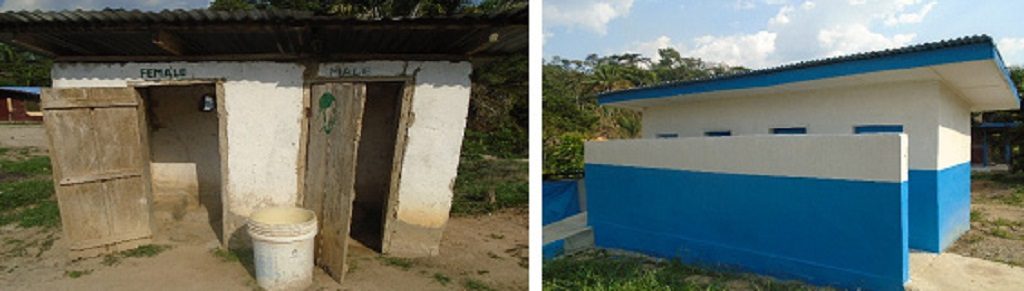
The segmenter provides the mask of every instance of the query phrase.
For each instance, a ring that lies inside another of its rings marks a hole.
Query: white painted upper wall
[[[775,135],[664,139],[618,140],[587,142],[585,148],[585,163],[703,172],[849,180],[888,182],[902,182],[908,180],[907,153],[907,139],[905,134],[889,134],[847,135]]]
[[[644,108],[642,117],[643,121],[642,134],[643,138],[653,138],[662,133],[675,133],[682,137],[702,137],[706,131],[731,131],[733,135],[770,135],[772,128],[789,127],[807,127],[807,134],[852,134],[856,125],[902,125],[909,141],[909,168],[914,169],[937,170],[939,93],[940,83],[936,81],[919,81],[921,82],[881,83],[858,86],[729,98],[719,98],[688,102],[678,102],[668,105]]]
[[[949,86],[940,86],[938,119],[939,121],[938,132],[939,151],[937,164],[937,169],[943,169],[965,163],[969,163],[971,158],[971,107],[959,92]]]
[[[219,104],[227,112],[226,123],[227,159],[228,163],[225,208],[234,214],[244,216],[259,208],[274,205],[295,205],[298,199],[297,190],[301,121],[303,117],[303,67],[297,64],[268,62],[174,62],[170,63],[124,63],[120,64],[86,63],[55,64],[51,72],[54,88],[91,87],[126,87],[131,82],[137,82],[149,79],[223,79],[224,104]]]
[[[327,63],[320,66],[318,75],[327,77],[364,76],[414,76],[415,82],[414,92],[411,103],[412,121],[408,128],[405,153],[400,175],[397,216],[403,222],[428,228],[441,228],[447,221],[453,193],[451,188],[456,177],[467,114],[471,89],[470,74],[473,68],[469,62],[445,62],[370,61],[354,63]]]

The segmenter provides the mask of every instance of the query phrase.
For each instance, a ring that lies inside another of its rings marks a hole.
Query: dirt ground
[[[990,176],[976,177],[972,178],[972,196],[971,229],[954,244],[948,251],[956,254],[1009,264],[1015,266],[1024,267],[1024,191],[1024,184],[1012,177],[1008,178],[989,178]]]
[[[45,131],[42,124],[35,123],[37,124],[0,124],[0,147],[30,147],[45,148],[47,147],[47,143],[45,135]]]
[[[255,279],[242,259],[226,257],[215,252],[219,244],[207,220],[205,210],[192,210],[177,219],[166,213],[157,214],[158,230],[153,244],[170,248],[152,257],[93,258],[70,262],[66,259],[67,247],[59,229],[19,228],[12,224],[0,228],[0,281],[6,290],[258,290]],[[408,260],[383,257],[371,250],[355,243],[350,247],[349,270],[344,283],[339,285],[322,271],[316,268],[313,290],[526,290],[528,283],[527,247],[528,243],[528,216],[525,210],[511,209],[488,215],[453,217],[446,228],[440,256]]]

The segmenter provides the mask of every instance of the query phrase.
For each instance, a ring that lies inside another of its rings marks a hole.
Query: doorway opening
[[[143,87],[139,89],[145,104],[146,123],[148,128],[149,159],[154,211],[169,211],[175,220],[179,220],[190,211],[205,209],[212,230],[218,238],[222,240],[222,179],[220,145],[219,117],[216,108],[217,92],[215,84],[200,84],[196,85],[176,85]]]
[[[350,236],[370,249],[381,252],[384,225],[392,183],[395,173],[398,168],[394,166],[396,154],[398,148],[399,136],[402,120],[403,97],[405,89],[405,82],[367,82],[361,129],[361,136],[358,147],[355,183],[355,196],[353,205]]]

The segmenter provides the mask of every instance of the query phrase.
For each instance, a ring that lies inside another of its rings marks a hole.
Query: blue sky
[[[609,54],[632,52],[654,57],[658,48],[672,47],[689,56],[753,68],[761,68],[799,61],[902,46],[975,34],[988,34],[995,39],[1001,53],[1008,64],[1024,65],[1024,19],[1019,15],[1024,9],[1024,1],[876,0],[726,0],[713,1],[636,0],[546,0],[543,5],[544,57],[583,58],[590,53]]]

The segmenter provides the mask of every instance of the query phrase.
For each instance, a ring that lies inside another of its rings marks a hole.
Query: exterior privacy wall
[[[643,136],[647,139],[674,133],[681,137],[697,137],[713,131],[729,131],[734,136],[772,134],[772,128],[806,127],[806,134],[852,134],[857,126],[871,125],[900,126],[909,139],[909,164],[910,244],[912,248],[938,252],[946,248],[969,228],[969,211],[970,199],[969,182],[970,110],[964,99],[939,81],[921,81],[917,82],[883,83],[775,94],[714,99],[678,103],[677,105],[643,108]],[[835,167],[846,167],[842,163]]]
[[[907,138],[901,134],[869,135],[756,136],[711,138],[652,139],[588,142],[585,148],[585,165],[588,200],[588,224],[593,228],[596,246],[638,251],[664,257],[679,258],[687,262],[729,266],[769,275],[849,288],[901,290],[908,277],[907,164]]]
[[[303,137],[305,65],[293,63],[267,62],[169,62],[165,63],[58,63],[52,70],[53,88],[94,87],[126,87],[142,81],[167,80],[221,80],[223,89],[221,123],[224,128],[223,144],[225,165],[222,196],[224,211],[224,240],[233,244],[245,232],[243,228],[248,215],[259,208],[280,205],[300,205],[301,168],[305,159],[300,153]],[[381,62],[333,63],[320,65],[315,72],[321,77],[350,78],[371,77],[412,77],[416,84],[411,101],[410,118],[396,206],[387,214],[397,218],[389,228],[392,253],[412,255],[437,254],[442,231],[448,217],[469,101],[471,64],[467,62],[418,62],[382,61]]]

